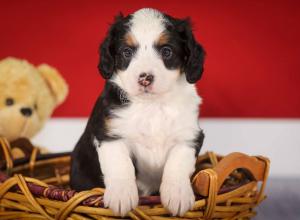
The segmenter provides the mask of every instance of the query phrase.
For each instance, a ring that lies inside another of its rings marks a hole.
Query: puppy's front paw
[[[182,216],[184,215],[186,211],[190,210],[193,206],[195,201],[195,197],[189,180],[185,181],[166,180],[162,182],[160,189],[161,200],[163,205],[170,211],[173,216],[177,215]]]
[[[118,215],[125,216],[127,212],[135,208],[138,204],[138,199],[139,201],[137,186],[135,180],[127,179],[113,179],[106,182],[106,189],[104,195],[104,203],[105,207],[108,207],[113,210],[114,213]]]

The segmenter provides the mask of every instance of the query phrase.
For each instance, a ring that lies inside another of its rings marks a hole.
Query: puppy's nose
[[[21,112],[23,116],[28,117],[30,117],[32,114],[32,109],[30,108],[21,108],[20,111]]]
[[[142,86],[146,87],[152,84],[154,80],[154,75],[146,73],[141,73],[139,76],[138,83]]]

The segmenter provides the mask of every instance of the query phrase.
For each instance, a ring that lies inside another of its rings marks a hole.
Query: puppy
[[[203,71],[204,53],[203,47],[195,41],[189,20],[177,19],[153,9],[145,8],[125,17],[121,15],[116,18],[100,48],[100,57],[99,70],[106,82],[104,90],[97,101],[85,130],[74,150],[72,156],[71,187],[79,191],[99,187],[105,187],[104,206],[111,208],[114,212],[123,216],[129,211],[137,206],[139,195],[150,195],[160,192],[162,204],[174,215],[182,215],[193,206],[195,200],[194,195],[190,182],[190,177],[194,170],[195,161],[203,142],[204,136],[198,124],[198,110],[201,100],[197,93],[194,85],[201,77]]]

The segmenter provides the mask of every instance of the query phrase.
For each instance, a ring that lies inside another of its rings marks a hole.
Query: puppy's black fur
[[[100,73],[104,79],[108,79],[112,77],[113,73],[118,69],[122,70],[127,68],[129,64],[130,60],[124,61],[120,55],[122,49],[121,44],[123,43],[125,34],[126,34],[129,28],[129,22],[131,15],[124,17],[121,13],[115,17],[115,21],[108,31],[107,36],[103,42],[100,47],[100,61],[98,67]]]
[[[100,142],[104,140],[107,141],[112,141],[117,139],[121,137],[109,136],[106,126],[106,121],[113,117],[111,110],[118,108],[125,108],[129,105],[129,101],[121,98],[124,97],[124,92],[116,85],[110,82],[107,82],[101,96],[97,100],[91,115],[84,132],[72,153],[71,168],[71,177],[70,181],[72,190],[73,189],[78,191],[90,189],[96,187],[105,187],[103,180],[103,175],[101,171],[97,153],[96,148],[94,144],[94,137]]]
[[[164,61],[165,65],[170,69],[174,69],[180,66],[182,70],[186,75],[186,78],[189,83],[195,83],[201,79],[202,74],[204,70],[204,64],[205,52],[203,48],[194,38],[192,31],[192,26],[189,18],[185,19],[177,19],[167,15],[164,16],[169,20],[166,24],[166,32],[171,36],[169,44],[171,45],[174,50],[177,53],[174,59]]]

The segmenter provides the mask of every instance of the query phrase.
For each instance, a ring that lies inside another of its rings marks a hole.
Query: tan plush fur
[[[9,57],[0,61],[0,136],[5,136],[10,142],[20,137],[25,137],[29,138],[35,135],[43,126],[45,122],[51,115],[54,109],[65,100],[68,93],[68,87],[65,81],[56,69],[46,64],[36,67],[25,60],[17,59],[18,58]],[[26,117],[20,113],[22,108],[28,108],[32,109],[32,114],[30,117]],[[13,105],[7,105],[7,99],[13,99]]]

